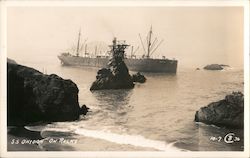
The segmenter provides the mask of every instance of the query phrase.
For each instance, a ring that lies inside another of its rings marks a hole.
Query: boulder
[[[145,83],[146,81],[146,79],[144,75],[143,76],[140,72],[136,72],[138,73],[132,75],[132,78],[133,82]]]
[[[112,69],[114,70],[112,72],[111,69],[105,68],[101,69],[97,72],[96,81],[93,82],[91,86],[90,90],[94,90],[113,89],[130,89],[134,87],[134,84],[131,77],[126,71],[128,71],[126,66],[125,63],[121,64],[120,63],[118,67]]]
[[[89,109],[85,104],[81,106],[80,109],[80,114],[86,115],[89,110]]]
[[[58,76],[54,74],[46,75],[32,68],[16,64],[13,64],[13,62],[8,62],[7,67],[8,76],[7,77],[7,92],[8,90],[7,104],[8,120],[7,118],[8,125],[22,126],[28,124],[36,122],[42,122],[65,121],[69,121],[78,119],[80,114],[86,113],[87,109],[85,105],[85,107],[80,108],[78,101],[78,89],[76,84],[70,80],[65,80]]]
[[[109,61],[107,68],[103,68],[101,69],[97,72],[96,81],[93,82],[91,86],[90,90],[94,90],[113,89],[130,89],[134,87],[134,84],[132,78],[129,73],[129,71],[124,61],[124,49],[129,45],[118,43],[114,38],[111,53],[112,51],[112,57]]]
[[[243,128],[244,124],[244,95],[240,92],[233,92],[233,93],[226,96],[225,99],[215,102],[210,103],[208,106],[200,108],[201,109],[197,111],[195,115],[195,121],[198,122],[202,122],[208,124],[214,124],[214,125],[227,127],[234,128]]]

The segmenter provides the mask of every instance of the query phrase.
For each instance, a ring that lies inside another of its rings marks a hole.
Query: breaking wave
[[[48,131],[61,132],[65,132],[77,134],[82,136],[105,140],[111,142],[118,144],[125,145],[130,145],[138,147],[150,148],[161,151],[173,152],[182,151],[186,151],[188,150],[180,149],[174,146],[175,142],[169,143],[167,145],[167,143],[163,141],[155,140],[148,139],[140,135],[135,135],[121,134],[113,133],[108,131],[98,130],[92,130],[80,128],[77,128],[73,126],[68,126],[68,128],[61,128],[45,126],[25,126],[26,129],[32,131],[39,131],[42,133]]]
[[[162,151],[169,151],[174,152],[179,151],[183,151],[183,150],[173,146],[175,144],[173,143],[168,144],[166,143],[167,142],[148,139],[144,137],[139,135],[135,135],[119,134],[103,131],[92,130],[82,129],[76,129],[74,133],[88,137],[89,137],[106,140],[107,141],[119,144],[124,144],[131,145],[139,147],[151,148]]]

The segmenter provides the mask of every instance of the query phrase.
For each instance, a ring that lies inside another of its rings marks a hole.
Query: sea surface
[[[162,74],[144,73],[147,79],[146,83],[142,84],[136,84],[133,90],[104,90],[91,92],[89,89],[96,76],[97,69],[93,68],[82,68],[61,66],[60,62],[55,55],[48,57],[25,59],[15,59],[18,63],[35,68],[42,72],[49,74],[55,73],[65,79],[70,79],[77,84],[79,91],[79,101],[80,105],[86,104],[90,109],[86,116],[82,116],[79,120],[71,122],[59,122],[48,124],[39,124],[35,126],[26,126],[26,129],[40,132],[45,141],[39,144],[40,149],[51,151],[55,150],[78,151],[240,151],[244,149],[243,134],[243,130],[222,128],[217,126],[194,122],[195,112],[200,108],[207,105],[212,102],[224,99],[225,95],[235,91],[239,91],[243,92],[244,84],[243,70],[232,68],[221,71],[212,71],[198,70],[178,67],[177,74]],[[240,140],[233,143],[226,143],[223,138],[230,133],[234,133]],[[211,139],[216,137],[217,140]]]

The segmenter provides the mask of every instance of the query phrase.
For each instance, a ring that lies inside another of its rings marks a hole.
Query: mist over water
[[[126,40],[128,44],[135,46],[133,47],[141,46],[135,54],[141,56],[144,52],[138,34],[140,33],[144,42],[151,25],[153,29],[153,37],[157,37],[159,41],[164,40],[160,47],[151,56],[158,57],[165,56],[170,59],[174,58],[180,61],[178,66],[193,67],[199,67],[214,63],[232,65],[230,66],[243,68],[243,7],[9,7],[7,14],[7,44],[8,53],[11,58],[20,52],[29,59],[29,56],[52,55],[56,56],[60,52],[65,51],[77,45],[78,32],[81,28],[82,34],[82,43],[86,38],[89,45],[94,41],[100,41],[110,45],[113,38],[116,37],[121,40]]]
[[[47,74],[55,73],[60,76],[66,79],[70,79],[77,84],[79,91],[79,99],[80,105],[86,104],[90,108],[90,112],[79,120],[74,122],[64,122],[54,123],[43,126],[41,130],[46,137],[65,137],[65,133],[72,134],[79,140],[79,143],[71,145],[69,150],[88,150],[92,151],[105,150],[120,150],[127,151],[142,150],[179,151],[186,150],[195,151],[218,151],[243,150],[243,130],[221,128],[214,126],[210,126],[200,123],[194,123],[194,117],[195,113],[200,107],[205,106],[212,102],[220,100],[233,91],[239,91],[243,92],[243,70],[233,68],[223,71],[210,71],[179,68],[176,75],[168,74],[162,74],[144,73],[148,81],[144,84],[136,84],[134,89],[128,90],[113,90],[89,91],[91,84],[95,79],[97,69],[93,68],[81,68],[61,66],[59,60],[54,57],[41,58],[43,59],[26,61],[16,60],[21,64],[33,67],[41,71],[46,70]],[[227,144],[224,142],[215,142],[210,140],[210,136],[223,137],[231,131],[241,138],[242,141],[231,144]],[[44,148],[48,150],[52,150],[51,145],[44,144]],[[55,144],[54,149],[61,149],[60,145]],[[92,144],[92,147],[86,147],[86,144]],[[31,131],[37,127],[32,127]]]

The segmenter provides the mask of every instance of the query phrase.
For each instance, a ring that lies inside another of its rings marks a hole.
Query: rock
[[[44,122],[63,121],[69,121],[78,119],[80,114],[85,113],[84,109],[87,110],[85,106],[80,109],[78,101],[78,91],[77,85],[70,80],[65,80],[58,76],[54,74],[48,75],[43,74],[35,69],[20,65],[16,64],[12,64],[12,62],[7,64],[8,72],[8,97],[7,101],[8,121],[8,125],[22,126],[28,124],[40,121]]]
[[[132,78],[133,82],[145,83],[146,81],[146,79],[144,75],[143,76],[140,72],[136,72],[138,73],[132,75]]]
[[[226,67],[231,67],[229,65],[221,64],[210,64],[212,65],[208,65],[203,68],[206,70],[223,70],[225,66]]]
[[[90,90],[94,90],[111,89],[130,89],[134,87],[134,85],[131,75],[130,77],[129,71],[124,61],[124,56],[125,48],[129,45],[118,43],[117,42],[114,38],[111,53],[112,51],[112,57],[109,62],[108,64],[108,68],[104,68],[100,69],[97,73],[96,79],[97,80],[92,83]]]
[[[89,109],[85,104],[81,106],[83,107],[80,108],[80,114],[86,115],[89,110]]]
[[[240,92],[234,92],[231,94],[226,96],[225,99],[221,100],[220,101],[211,103],[207,106],[202,108],[196,112],[195,117],[195,121],[198,122],[202,122],[208,124],[213,124],[219,126],[223,126],[233,128],[243,128],[244,124],[244,95]]]
[[[206,70],[223,70],[223,66],[222,66],[218,64],[210,64],[212,65],[208,65],[203,68]]]

